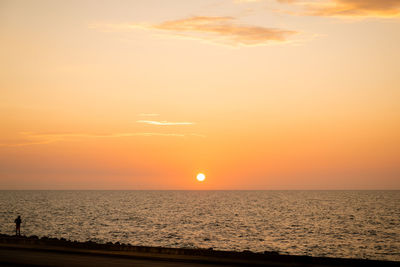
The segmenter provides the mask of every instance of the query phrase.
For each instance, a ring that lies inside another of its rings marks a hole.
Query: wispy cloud
[[[236,24],[236,18],[230,17],[217,17],[197,16],[184,19],[168,21],[152,26],[153,28],[173,33],[186,34],[200,34],[196,36],[202,39],[212,40],[216,41],[227,42],[233,45],[257,45],[269,43],[270,41],[282,42],[286,41],[288,36],[295,34],[295,31],[286,30],[256,26]]]
[[[141,23],[123,24],[93,24],[88,27],[106,31],[115,31],[139,29],[148,30],[155,30],[170,35],[181,38],[186,38],[210,41],[216,43],[226,44],[234,46],[242,45],[246,46],[265,45],[274,42],[287,42],[289,37],[297,33],[296,31],[258,26],[239,24],[235,17],[209,16],[195,16],[183,19],[166,21],[159,24],[145,24]]]
[[[137,132],[133,133],[127,132],[129,133],[119,133],[101,134],[79,133],[28,133],[26,134],[32,137],[53,137],[63,139],[63,138],[74,137],[95,138],[116,138],[121,137],[142,136],[185,136],[184,134],[166,133],[143,132]]]
[[[304,10],[301,14],[305,15],[316,16],[343,17],[384,17],[389,18],[400,17],[400,0],[316,0],[312,1],[308,0],[277,0],[278,2],[297,5],[303,8]]]
[[[262,0],[234,0],[235,3],[244,3],[255,2],[259,2]]]
[[[153,125],[167,126],[182,125],[192,125],[196,123],[191,122],[176,122],[160,121],[142,120],[141,120],[136,121],[139,123],[143,123]]]
[[[169,133],[147,132],[137,132],[115,133],[102,134],[100,133],[41,133],[25,132],[21,132],[15,140],[6,140],[0,141],[0,147],[16,147],[32,145],[37,145],[48,144],[68,140],[72,140],[78,138],[118,138],[129,137],[142,136],[181,137],[186,137],[190,136],[197,137],[205,137],[204,135],[193,133]]]
[[[316,16],[358,18],[368,17],[383,18],[393,18],[400,17],[400,0],[276,0],[278,3],[295,5],[302,8],[302,11],[298,12],[292,12],[284,11],[284,13],[298,15]],[[270,0],[232,0],[237,3],[265,2]]]
[[[49,139],[45,139],[34,141],[36,140],[27,140],[25,139],[8,141],[10,140],[2,140],[2,142],[0,142],[0,147],[18,147],[32,145],[38,145],[54,143],[55,142],[63,140],[59,138],[51,138]]]

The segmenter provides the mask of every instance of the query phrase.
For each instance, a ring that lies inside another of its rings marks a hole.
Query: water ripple
[[[197,248],[212,248],[222,250],[250,250],[255,252],[278,251],[283,254],[400,260],[400,191],[2,191],[0,195],[0,233],[12,234],[14,227],[13,222],[18,213],[23,217],[22,234],[65,238],[80,241],[115,242],[128,243],[134,245]]]

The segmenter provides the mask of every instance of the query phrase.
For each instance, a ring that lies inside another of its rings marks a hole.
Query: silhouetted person
[[[15,219],[16,229],[16,235],[20,235],[18,236],[22,235],[20,233],[20,226],[22,222],[21,217],[19,216]]]

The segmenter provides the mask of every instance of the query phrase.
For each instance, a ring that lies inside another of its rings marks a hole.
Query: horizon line
[[[400,191],[400,187],[399,189],[0,189],[0,191]]]

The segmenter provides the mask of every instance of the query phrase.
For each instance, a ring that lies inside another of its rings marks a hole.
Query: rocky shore
[[[38,262],[37,266],[65,266],[63,265],[46,265],[46,255],[51,259],[56,253],[60,258],[75,254],[90,256],[94,262],[96,257],[120,258],[122,259],[156,261],[156,266],[164,266],[159,263],[174,262],[178,262],[189,266],[195,264],[221,265],[230,266],[249,265],[272,266],[400,266],[399,262],[369,260],[363,259],[346,259],[302,256],[281,255],[276,252],[255,253],[248,251],[237,252],[227,251],[218,251],[211,249],[190,249],[140,246],[134,246],[127,244],[122,244],[118,242],[102,244],[90,241],[84,242],[70,241],[63,238],[59,239],[53,238],[32,236],[28,237],[24,236],[12,236],[0,234],[0,251],[10,250],[14,251],[19,250],[31,253],[42,253],[43,265]],[[7,261],[2,261],[2,257],[0,254],[0,262],[17,265],[21,258],[16,259],[16,262],[10,262],[10,256]],[[21,252],[20,255],[26,255]]]

